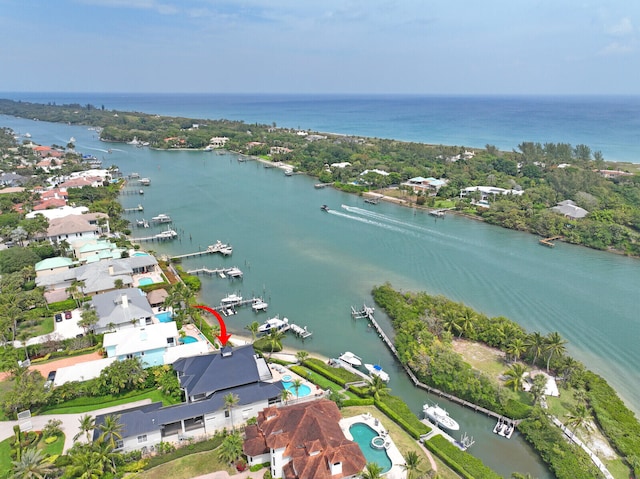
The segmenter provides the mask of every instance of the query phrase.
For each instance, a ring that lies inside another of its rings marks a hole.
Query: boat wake
[[[397,232],[406,233],[411,234],[411,232],[402,228],[390,224],[386,224],[369,218],[351,215],[334,210],[330,210],[326,212],[328,213],[337,216],[367,224],[378,227]]]

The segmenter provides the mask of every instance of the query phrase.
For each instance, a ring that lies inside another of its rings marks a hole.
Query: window
[[[147,441],[147,435],[145,434],[146,435],[141,435],[137,437],[137,442],[139,443],[143,443]]]
[[[124,444],[123,440],[119,439],[117,439],[116,442],[116,450],[118,449],[122,449],[124,445]]]
[[[230,416],[230,412],[231,411],[227,410],[225,412],[225,418],[231,417]]]

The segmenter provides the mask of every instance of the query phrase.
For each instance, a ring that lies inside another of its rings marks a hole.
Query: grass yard
[[[73,414],[89,412],[98,409],[120,405],[140,400],[149,399],[153,402],[162,402],[165,406],[177,403],[166,396],[156,389],[151,389],[135,395],[128,395],[121,397],[114,398],[113,396],[101,397],[86,397],[73,399],[55,407],[47,408],[43,409],[39,414]]]
[[[174,479],[189,479],[201,475],[222,470],[227,471],[230,475],[237,472],[227,465],[220,462],[217,457],[217,450],[209,451],[188,455],[158,466],[130,477],[134,477],[137,479],[153,479],[163,477]]]
[[[497,349],[489,347],[483,344],[475,342],[460,339],[456,339],[453,343],[454,351],[461,355],[465,361],[471,365],[475,369],[479,370],[492,380],[496,384],[501,384],[500,376],[509,368],[505,361],[505,356],[503,352]]]
[[[335,383],[321,375],[312,371],[308,369],[303,366],[292,368],[292,370],[309,381],[317,385],[323,390],[330,389],[331,391],[340,392],[351,399],[358,398],[355,394],[348,391],[343,391],[344,388],[340,385]]]
[[[10,447],[10,443],[13,439],[13,436],[0,442],[0,477],[7,477],[7,473],[11,470],[12,466],[12,461],[10,455],[11,448]]]

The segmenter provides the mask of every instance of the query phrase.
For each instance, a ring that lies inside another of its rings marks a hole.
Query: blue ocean
[[[319,131],[426,143],[482,148],[489,144],[510,152],[523,142],[586,144],[593,151],[601,151],[605,160],[640,163],[640,96],[463,96],[355,95],[185,94],[59,93],[14,93],[0,93],[0,97],[32,102],[64,104],[69,103],[88,104],[109,109],[126,110],[202,119],[226,119]]]

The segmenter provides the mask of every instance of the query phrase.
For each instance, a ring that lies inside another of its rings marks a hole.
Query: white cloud
[[[606,33],[613,36],[619,37],[631,35],[634,31],[634,29],[631,20],[627,17],[620,20],[616,23],[605,28]]]
[[[615,42],[611,42],[605,47],[599,51],[599,54],[604,56],[615,55],[624,55],[632,52],[634,49],[632,45],[627,43]]]

